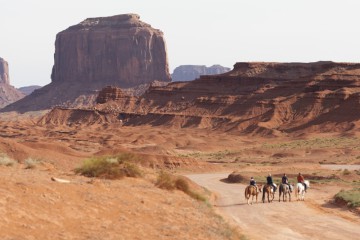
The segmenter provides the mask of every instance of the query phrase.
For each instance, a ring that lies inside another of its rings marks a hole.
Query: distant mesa
[[[32,86],[27,86],[18,88],[19,91],[23,93],[23,94],[27,96],[28,95],[29,95],[34,91],[37,89],[41,88],[41,86],[35,85],[30,85]]]
[[[202,75],[213,75],[222,74],[230,71],[232,69],[218,65],[214,65],[210,67],[206,67],[205,65],[182,65],[176,68],[175,67],[173,74],[171,75],[172,77],[172,81],[190,81],[198,78]]]
[[[48,109],[55,105],[78,106],[88,106],[94,103],[99,90],[108,85],[120,87],[125,89],[136,88],[141,85],[145,88],[153,81],[170,82],[171,78],[169,73],[165,40],[162,32],[141,21],[138,14],[124,14],[108,17],[89,18],[57,34],[55,44],[54,64],[51,76],[51,83],[42,88],[37,90],[22,100],[7,107],[2,111],[16,111],[23,112],[37,110]]]
[[[25,95],[12,86],[10,84],[9,69],[8,64],[4,59],[0,58],[0,108],[4,107],[24,97]]]

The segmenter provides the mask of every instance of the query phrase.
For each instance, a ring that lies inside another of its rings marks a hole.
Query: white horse
[[[305,188],[303,184],[301,183],[297,183],[296,185],[295,192],[295,196],[298,201],[300,200],[304,201],[305,193]],[[310,189],[310,182],[307,180],[304,181],[304,182],[308,190],[309,187]]]

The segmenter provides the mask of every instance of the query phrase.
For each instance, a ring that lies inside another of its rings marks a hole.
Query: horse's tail
[[[248,187],[246,187],[244,192],[245,198],[246,199],[248,199],[248,193],[247,195],[248,189]]]

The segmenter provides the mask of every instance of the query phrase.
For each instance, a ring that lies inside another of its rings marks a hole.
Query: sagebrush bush
[[[16,161],[12,159],[5,154],[0,154],[0,165],[7,166],[13,166],[16,162]]]
[[[170,174],[163,171],[161,171],[158,176],[157,180],[155,184],[158,187],[162,189],[170,190],[174,190],[176,189],[182,191],[191,197],[197,200],[206,202],[206,198],[200,194],[195,192],[191,190],[188,182],[184,178],[175,176]]]
[[[342,174],[345,175],[350,175],[351,173],[348,169],[344,169]]]
[[[40,162],[38,160],[30,158],[26,158],[28,159],[25,159],[24,164],[25,162],[25,168],[28,169],[32,169],[36,168],[36,167]]]
[[[106,157],[108,156],[102,157],[95,157],[88,159],[84,161],[81,167],[75,169],[75,173],[83,175],[89,177],[97,177],[109,179],[118,179],[126,176],[129,177],[141,177],[142,173],[139,167],[134,163],[138,159],[132,154],[125,153],[116,156]]]

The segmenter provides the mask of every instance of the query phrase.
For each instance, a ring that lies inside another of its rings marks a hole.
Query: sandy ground
[[[322,169],[321,164],[360,164],[360,136],[324,135],[309,135],[298,138],[267,138],[243,136],[203,129],[156,127],[151,126],[131,127],[103,124],[89,126],[37,125],[35,120],[19,120],[17,121],[0,121],[0,154],[4,154],[18,163],[11,167],[0,166],[0,213],[2,217],[0,224],[0,239],[185,239],[229,239],[230,231],[221,219],[215,216],[205,204],[201,204],[179,191],[170,192],[154,187],[154,183],[146,179],[125,179],[117,181],[97,180],[88,184],[89,179],[75,175],[73,169],[79,166],[84,159],[97,155],[114,155],[126,151],[138,154],[154,171],[162,168],[177,174],[192,174],[198,172],[227,172],[222,175],[200,175],[195,181],[220,195],[216,210],[229,217],[248,237],[256,239],[317,239],[348,239],[358,233],[359,217],[352,214],[345,208],[339,208],[328,203],[333,196],[343,188],[349,189],[360,185],[360,173],[353,170],[346,176],[341,170]],[[320,178],[315,180],[318,184],[313,185],[304,204],[299,202],[244,205],[243,184],[227,184],[218,181],[234,170],[239,170],[246,178],[252,175],[259,178],[270,172],[274,174],[290,173],[294,176],[298,171]],[[34,169],[24,169],[24,163],[29,158],[39,161],[39,165]],[[51,177],[58,177],[71,180],[71,184],[61,184],[50,181]]]
[[[239,184],[228,184],[219,180],[227,178],[228,174],[202,174],[188,175],[188,177],[197,183],[217,193],[219,197],[218,201],[215,207],[224,214],[231,217],[239,226],[245,235],[252,239],[335,239],[353,239],[360,235],[360,219],[350,213],[339,215],[332,212],[318,205],[313,201],[320,196],[319,202],[330,195],[325,191],[317,188],[309,190],[303,202],[294,201],[294,195],[292,202],[278,202],[278,196],[276,193],[275,200],[271,203],[260,203],[251,205],[247,205],[244,197],[244,190],[247,185]]]
[[[24,169],[20,166],[11,167],[0,166],[0,213],[1,217],[0,226],[0,240],[30,240],[49,239],[70,240],[77,239],[92,240],[165,239],[192,239],[205,240],[212,239],[216,240],[229,239],[229,230],[223,220],[214,214],[212,209],[203,202],[196,201],[180,191],[167,191],[155,187],[153,182],[148,179],[125,178],[120,180],[91,179],[38,167],[37,169]],[[68,180],[71,183],[62,183],[51,181],[53,176]]]

